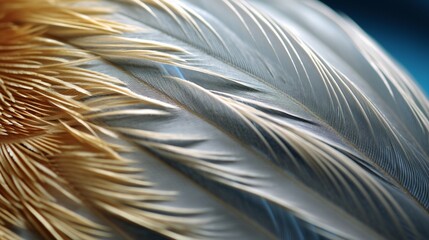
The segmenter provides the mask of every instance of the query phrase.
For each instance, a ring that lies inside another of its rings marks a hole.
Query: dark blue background
[[[320,0],[338,12],[346,14],[356,22],[380,44],[399,62],[400,62],[425,90],[429,96],[429,0]]]

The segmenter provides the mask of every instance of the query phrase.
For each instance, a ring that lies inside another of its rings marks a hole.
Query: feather
[[[78,0],[17,0],[12,3],[0,0],[0,235],[2,239],[274,239],[423,239],[429,235],[429,137],[429,102],[412,79],[372,40],[350,20],[335,13],[316,1],[276,0],[259,1],[143,0],[92,1]]]

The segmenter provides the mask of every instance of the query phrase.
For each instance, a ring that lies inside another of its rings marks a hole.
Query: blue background
[[[342,13],[350,17],[356,22],[368,33],[401,64],[402,64],[424,89],[428,97],[429,95],[429,0],[320,0],[338,12]]]

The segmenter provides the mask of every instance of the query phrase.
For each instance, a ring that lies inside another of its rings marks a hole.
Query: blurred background
[[[356,22],[368,33],[401,64],[402,64],[424,89],[428,97],[429,95],[429,0],[320,0],[338,12],[346,15],[350,17]]]

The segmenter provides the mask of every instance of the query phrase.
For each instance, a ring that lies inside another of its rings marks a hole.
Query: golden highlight
[[[143,210],[155,207],[151,205],[145,205],[145,201],[162,201],[171,198],[167,193],[150,189],[151,183],[139,177],[140,169],[133,167],[131,161],[121,157],[121,153],[128,150],[111,142],[119,136],[96,121],[99,117],[124,114],[119,108],[125,106],[151,106],[160,104],[129,91],[119,80],[101,73],[87,70],[81,66],[98,59],[100,55],[116,54],[107,46],[99,51],[91,52],[79,49],[77,45],[90,43],[80,42],[75,37],[96,36],[113,42],[110,46],[120,45],[138,49],[147,46],[152,49],[158,47],[152,42],[148,43],[119,37],[120,32],[132,30],[131,27],[103,19],[101,15],[110,12],[102,7],[86,8],[75,5],[80,1],[62,0],[27,0],[7,1],[1,0],[0,5],[0,239],[20,239],[11,229],[34,229],[46,239],[94,239],[109,236],[107,228],[75,213],[66,206],[83,205],[96,212],[100,210],[142,226],[162,232],[168,235],[175,231],[185,231],[184,225],[163,217]],[[136,51],[129,53],[144,58],[171,61],[168,54],[158,53],[154,50],[148,52]]]

